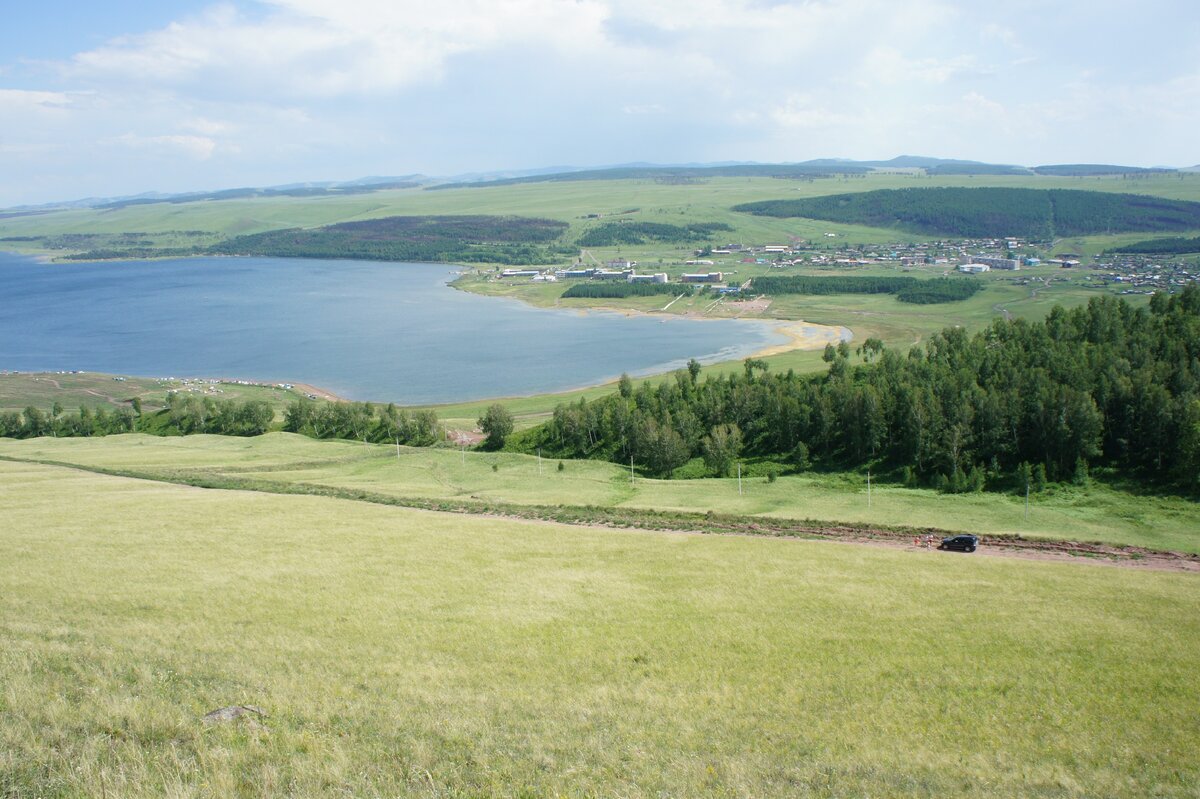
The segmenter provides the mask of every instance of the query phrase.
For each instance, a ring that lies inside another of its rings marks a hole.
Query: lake
[[[139,262],[45,263],[27,257],[0,252],[0,370],[25,371],[77,370],[160,377],[201,376],[312,384],[349,398],[422,404],[552,392],[609,381],[626,372],[634,376],[677,369],[693,357],[704,363],[739,358],[786,340],[769,323],[747,320],[707,320],[538,309],[513,300],[478,296],[447,286],[458,270],[446,265],[255,258],[205,258]]]

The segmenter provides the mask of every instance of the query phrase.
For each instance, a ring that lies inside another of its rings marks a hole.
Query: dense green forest
[[[1033,167],[1032,171],[1036,174],[1050,176],[1085,177],[1131,174],[1159,173],[1173,171],[1169,170],[1105,164],[1061,164],[1057,165],[1045,165]]]
[[[56,402],[49,414],[34,406],[26,407],[23,412],[12,411],[0,413],[0,437],[17,438],[32,438],[41,436],[70,437],[99,436],[131,432],[135,429],[138,419],[131,407],[120,407],[110,412],[102,408],[93,411],[86,407],[81,407],[77,413],[68,413]]]
[[[514,264],[546,264],[558,262],[560,252],[575,253],[574,247],[564,249],[551,247],[569,227],[565,222],[539,218],[470,215],[466,216],[399,216],[337,224],[313,229],[285,229],[237,237],[208,248],[210,254],[317,258]]]
[[[799,217],[875,227],[893,227],[926,234],[976,238],[1015,236],[1043,242],[1061,236],[1089,235],[1123,231],[1180,231],[1200,228],[1200,203],[1165,199],[1144,195],[1068,190],[1046,190],[1007,188],[918,188],[914,189],[883,190],[800,199],[763,201],[735,206],[734,210],[763,216]]]
[[[1200,253],[1200,237],[1169,237],[1135,242],[1127,245],[1111,248],[1107,253],[1168,255]]]
[[[160,435],[184,435],[206,433],[237,436],[255,436],[267,432],[273,421],[274,413],[270,405],[262,400],[237,401],[187,395],[171,392],[167,396],[167,408],[156,412],[143,414],[139,400],[134,400],[129,407],[120,407],[111,412],[101,409],[93,411],[83,406],[77,413],[68,413],[56,402],[49,415],[31,405],[21,413],[10,412],[0,415],[0,437],[29,438],[43,436],[66,437],[87,437],[134,432],[143,432]]]
[[[637,464],[664,477],[701,456],[710,473],[725,474],[738,457],[755,456],[795,470],[820,467],[890,469],[909,483],[934,485],[949,491],[1020,487],[1050,480],[1086,480],[1090,468],[1100,466],[1187,491],[1200,489],[1200,287],[1191,284],[1180,296],[1154,295],[1149,307],[1136,308],[1119,298],[1099,297],[1072,311],[1056,306],[1042,322],[998,320],[972,337],[960,328],[949,328],[907,352],[886,349],[878,339],[868,339],[858,350],[858,361],[847,344],[826,347],[827,373],[815,376],[769,373],[765,361],[747,360],[744,373],[700,379],[700,366],[694,362],[667,381],[636,387],[624,377],[618,392],[598,400],[558,406],[551,421],[509,444],[519,448],[539,447],[560,457],[592,457]]]
[[[162,435],[216,434],[234,436],[256,436],[267,432],[273,426],[274,412],[269,403],[259,400],[236,401],[169,392],[166,409],[143,414],[139,400],[113,411],[81,409],[76,413],[67,413],[57,402],[48,414],[32,406],[20,412],[0,413],[0,437],[29,438],[44,436],[67,437],[85,437],[134,432]],[[410,413],[393,405],[375,405],[371,403],[334,403],[299,400],[289,405],[285,413],[284,430],[322,439],[346,439],[380,443],[396,443],[414,446],[430,446],[441,440],[443,432],[435,412],[428,410]]]
[[[1027,168],[1018,166],[993,164],[965,164],[947,163],[925,167],[926,174],[933,176],[964,175],[1026,175],[1030,172]]]
[[[851,294],[893,294],[901,301],[918,304],[930,304],[955,301],[968,299],[983,287],[981,281],[969,278],[949,278],[919,279],[908,276],[884,277],[858,276],[772,276],[755,277],[752,281],[752,289],[756,292],[768,295],[797,294],[820,295]]]
[[[917,278],[906,276],[887,277],[862,276],[785,276],[768,275],[753,278],[751,286],[755,292],[768,295],[796,294],[815,295],[860,294],[894,294],[918,282]]]
[[[635,283],[608,281],[577,283],[568,288],[562,295],[562,299],[598,299],[661,295],[675,295],[690,291],[690,287],[674,283],[662,283],[640,282]]]
[[[732,227],[726,224],[716,222],[675,225],[661,223],[625,221],[603,223],[585,232],[578,240],[579,245],[585,247],[596,247],[643,244],[648,242],[687,243],[709,240],[715,232],[731,231]]]
[[[424,410],[411,413],[392,404],[378,405],[366,402],[344,403],[318,403],[307,400],[298,400],[287,407],[283,428],[287,432],[298,433],[321,439],[348,439],[379,443],[394,443],[412,446],[431,446],[443,438],[443,430],[434,411]]]
[[[897,292],[896,297],[899,301],[915,304],[935,304],[966,300],[983,288],[983,283],[977,279],[967,278],[937,278],[928,280],[919,280],[914,284]]]

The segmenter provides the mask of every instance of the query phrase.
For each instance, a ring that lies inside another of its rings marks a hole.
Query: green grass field
[[[0,793],[7,797],[466,796],[639,796],[1195,797],[1199,778],[1200,597],[1196,576],[785,540],[605,530],[436,514],[326,498],[196,489],[35,465],[0,462]],[[204,713],[231,704],[254,704],[269,715],[261,724],[206,725]]]
[[[638,476],[631,483],[628,469],[601,461],[566,461],[560,473],[554,460],[510,453],[461,452],[450,449],[401,448],[399,458],[393,446],[317,441],[291,434],[276,433],[254,438],[199,436],[164,438],[134,434],[93,439],[0,440],[0,456],[154,475],[250,478],[281,486],[318,486],[398,498],[458,500],[541,506],[559,505],[727,514],[952,530],[982,535],[1016,533],[1032,538],[1069,539],[1200,553],[1200,505],[1182,498],[1135,494],[1096,480],[1088,487],[1061,487],[1033,497],[1026,520],[1023,497],[999,493],[950,495],[875,481],[868,508],[865,476],[848,473],[785,475],[770,483],[764,476],[744,479],[740,494],[737,479],[659,480]]]
[[[144,232],[161,237],[164,247],[181,244],[175,231],[198,231],[223,237],[289,227],[309,227],[403,214],[503,214],[550,217],[571,223],[571,238],[596,221],[585,219],[588,214],[612,215],[638,208],[632,218],[658,223],[723,222],[735,227],[730,240],[765,241],[793,235],[811,239],[835,231],[844,240],[867,244],[911,240],[917,237],[876,229],[805,220],[780,220],[734,213],[731,206],[760,199],[807,197],[884,188],[986,186],[1078,189],[1148,194],[1173,199],[1200,200],[1200,176],[1192,174],[1160,175],[1132,180],[1120,177],[1068,178],[1033,176],[932,176],[880,173],[867,176],[800,181],[765,178],[715,178],[687,185],[667,185],[648,180],[554,182],[431,191],[422,189],[388,190],[365,195],[313,198],[256,198],[177,204],[166,203],[129,206],[114,210],[69,210],[0,220],[0,237],[76,233]],[[636,252],[645,260],[678,256],[678,247],[647,247]],[[27,243],[10,242],[14,250]]]
[[[74,412],[81,408],[112,410],[119,407],[128,407],[134,398],[140,399],[145,413],[165,408],[167,394],[172,391],[199,396],[208,396],[218,400],[260,400],[268,402],[276,411],[277,418],[281,418],[286,405],[304,396],[301,390],[262,385],[188,380],[172,378],[125,377],[99,373],[78,372],[74,373],[22,373],[0,374],[0,411],[19,411],[30,405],[48,410],[58,401],[66,411]]]
[[[258,438],[117,436],[95,439],[0,439],[0,797],[423,796],[1198,797],[1200,781],[1200,576],[1187,574],[773,538],[620,530],[414,510],[387,504],[451,502],[514,507],[571,506],[859,523],[1125,544],[1200,553],[1200,510],[1195,502],[1129,491],[1101,480],[1032,497],[989,493],[952,496],[875,482],[869,505],[863,475],[809,473],[778,478],[655,481],[599,461],[544,461],[524,455],[322,442],[275,432]],[[520,214],[564,219],[575,236],[593,223],[584,216],[637,210],[641,222],[728,222],[730,240],[758,243],[838,233],[837,241],[876,244],[916,238],[891,231],[734,214],[730,206],[753,200],[916,186],[1027,186],[1137,192],[1200,201],[1200,175],[1140,179],[875,176],[814,181],[720,178],[686,186],[637,181],[553,183],[439,191],[404,190],[317,199],[275,198],[69,211],[0,220],[0,237],[140,231],[167,247],[290,226],[312,226],[400,214]],[[1018,274],[1040,283],[1016,286],[1009,275],[988,275],[986,290],[964,303],[911,307],[885,296],[779,297],[762,315],[842,326],[902,349],[951,324],[977,329],[1000,314],[1040,319],[1053,303],[1078,304],[1094,293],[1082,276],[1047,267]],[[152,411],[176,384],[106,375],[0,375],[0,409],[115,407],[137,397]],[[600,388],[504,401],[526,427],[559,403],[612,391]],[[595,250],[675,269],[691,247],[649,245]],[[463,287],[553,306],[563,287],[480,283]],[[235,703],[262,707],[263,723],[205,724],[205,712]],[[223,384],[222,399],[267,399],[279,411],[297,393]],[[449,426],[473,427],[486,402],[439,407]],[[772,356],[772,370],[824,368],[818,351]],[[742,309],[688,299],[670,311],[736,316]],[[1128,236],[1068,240],[1059,246],[1089,255]],[[657,310],[669,297],[630,300],[631,310]],[[378,502],[296,494],[307,491],[374,497]],[[741,280],[766,269],[729,264]],[[261,489],[200,489],[188,482]]]

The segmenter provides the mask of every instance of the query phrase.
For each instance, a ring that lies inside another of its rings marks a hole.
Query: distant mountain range
[[[295,197],[359,194],[391,189],[412,188],[441,189],[543,182],[631,179],[651,179],[663,182],[689,182],[709,177],[775,177],[785,179],[811,179],[841,174],[865,174],[878,171],[922,171],[930,175],[1032,175],[1083,177],[1173,172],[1200,173],[1200,165],[1176,169],[1168,167],[1140,167],[1104,164],[1062,164],[1030,167],[963,160],[904,155],[888,160],[859,160],[828,158],[789,163],[766,163],[747,161],[665,164],[638,162],[597,167],[554,166],[520,170],[501,170],[437,177],[415,174],[403,176],[371,176],[348,181],[301,182],[265,187],[246,187],[207,192],[166,193],[152,192],[119,197],[93,198],[9,208],[3,216],[15,216],[66,208],[92,208],[113,209],[135,205],[161,203],[185,203],[254,197],[290,196]]]

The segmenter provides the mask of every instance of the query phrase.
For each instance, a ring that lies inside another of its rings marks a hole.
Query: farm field
[[[430,513],[334,499],[195,489],[31,464],[0,462],[5,533],[0,539],[0,781],[6,796],[154,796],[371,795],[380,796],[685,795],[1189,797],[1199,781],[1196,672],[1200,665],[1200,603],[1195,576],[787,540],[605,530]],[[265,719],[208,725],[204,713],[238,703],[262,709]]]
[[[565,461],[561,473],[555,461],[511,453],[461,452],[446,448],[396,448],[391,446],[318,441],[282,432],[251,438],[213,436],[159,437],[136,434],[87,439],[0,439],[0,456],[174,479],[197,477],[218,481],[223,477],[286,490],[321,487],[401,499],[442,500],[533,506],[579,506],[693,513],[713,512],[743,516],[937,529],[988,535],[1016,533],[1029,538],[1066,539],[1200,553],[1200,506],[1186,499],[1128,492],[1097,479],[1087,487],[1061,487],[1033,495],[1026,520],[1023,497],[993,492],[952,495],[875,481],[868,506],[865,475],[850,473],[810,473],[780,476],[774,483],[761,476],[746,477],[739,492],[738,479],[656,480],[637,475],[631,483],[628,469],[602,461]]]

